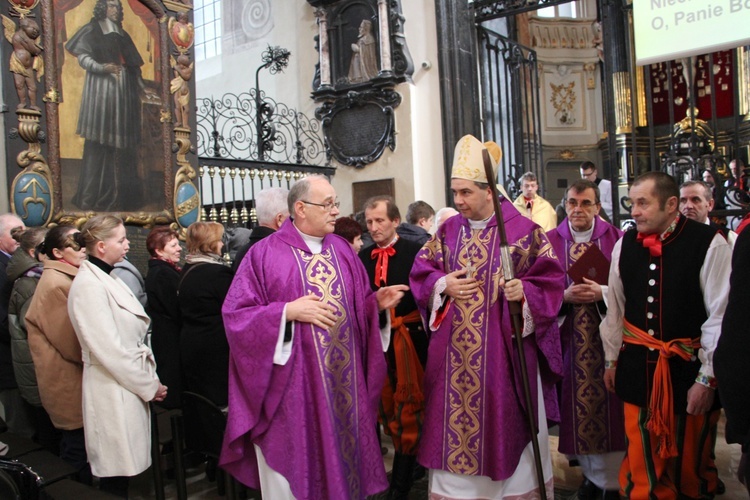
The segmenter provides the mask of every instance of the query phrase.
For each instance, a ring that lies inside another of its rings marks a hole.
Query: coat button
[[[648,296],[647,298],[647,302],[649,303],[653,303],[654,301],[654,297],[652,296]]]
[[[651,270],[655,270],[657,267],[657,265],[653,263],[651,265],[650,263],[649,269]]]
[[[648,282],[650,286],[654,286],[656,283],[657,282],[653,279],[650,279],[649,282]]]

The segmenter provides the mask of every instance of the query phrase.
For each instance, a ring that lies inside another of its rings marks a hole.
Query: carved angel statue
[[[13,47],[13,52],[10,58],[9,68],[13,76],[19,102],[17,109],[31,109],[41,111],[36,103],[37,84],[33,75],[36,70],[36,81],[40,80],[44,73],[44,64],[41,55],[43,49],[38,42],[40,31],[38,24],[32,19],[28,17],[21,17],[19,24],[20,29],[16,29],[14,21],[2,14],[2,20],[5,37]]]
[[[175,76],[171,81],[170,91],[173,95],[175,111],[175,125],[189,130],[190,92],[188,81],[192,78],[194,64],[186,54],[181,54],[176,59],[172,58],[172,66],[174,70]]]

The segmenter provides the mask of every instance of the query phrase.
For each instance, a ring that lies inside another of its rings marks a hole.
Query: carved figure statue
[[[372,21],[365,19],[360,24],[357,42],[351,45],[353,54],[351,59],[348,77],[350,83],[358,83],[370,80],[378,74],[378,69],[376,40],[372,33]]]
[[[592,25],[592,30],[594,36],[592,40],[593,46],[597,51],[597,54],[600,61],[604,62],[604,54],[603,39],[602,26],[600,22],[596,21]]]
[[[189,81],[192,77],[194,64],[186,54],[180,54],[173,63],[173,67],[175,75],[171,82],[170,91],[173,95],[175,111],[175,122],[176,126],[188,129],[189,125],[190,97]]]
[[[39,26],[34,20],[28,17],[22,17],[19,22],[19,30],[12,20],[3,15],[2,20],[6,39],[13,45],[13,52],[10,58],[9,68],[13,76],[19,102],[16,109],[26,109],[41,110],[36,104],[37,82],[44,74],[43,58],[39,56],[43,49],[37,42],[40,34]],[[34,74],[36,70],[36,81]]]

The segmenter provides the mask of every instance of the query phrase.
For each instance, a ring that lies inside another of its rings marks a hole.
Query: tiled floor
[[[740,455],[739,447],[735,445],[728,445],[724,438],[724,421],[723,416],[719,426],[719,433],[716,450],[716,461],[720,476],[726,485],[727,491],[723,496],[716,497],[720,500],[747,500],[749,496],[747,491],[736,478],[736,473]],[[579,469],[569,467],[566,458],[555,451],[553,455],[556,495],[556,499],[564,499],[575,498],[574,492],[582,480]],[[211,483],[206,479],[202,467],[189,470],[188,487],[189,499],[204,500],[224,498],[218,495],[216,488],[216,483]],[[148,471],[131,481],[130,498],[134,500],[149,500],[154,498],[154,492],[151,472]],[[423,500],[427,498],[426,485],[426,479],[414,486],[410,496],[411,500]],[[177,499],[174,481],[167,481],[166,490],[166,499]],[[390,470],[393,457],[393,450],[391,446],[384,458],[386,469]],[[551,446],[552,450],[557,450],[557,437],[551,436]],[[387,438],[382,442],[388,446]],[[385,495],[377,495],[378,500]]]

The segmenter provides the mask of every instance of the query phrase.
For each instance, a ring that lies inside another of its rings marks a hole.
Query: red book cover
[[[582,284],[584,277],[601,285],[607,285],[610,266],[610,262],[607,258],[596,245],[591,245],[586,252],[578,258],[578,259],[569,269],[567,273],[573,280],[577,284]]]

